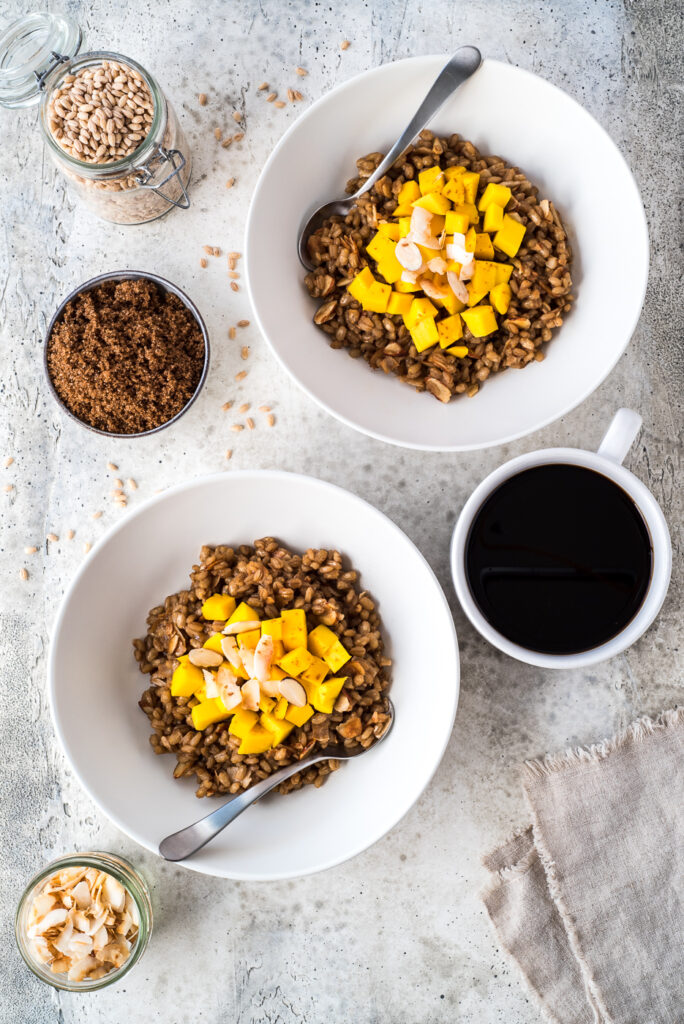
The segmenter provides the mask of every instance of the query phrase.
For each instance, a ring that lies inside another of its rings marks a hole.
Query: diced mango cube
[[[462,313],[462,317],[473,336],[478,338],[486,336],[497,330],[498,325],[494,311],[492,307],[485,305],[471,309]]]
[[[273,733],[258,722],[243,738],[238,750],[239,754],[246,755],[263,753],[275,745]]]
[[[474,254],[477,259],[484,259],[488,260],[494,258],[494,250],[490,236],[485,232],[481,233],[477,233],[476,236]]]
[[[200,688],[204,681],[202,670],[186,661],[178,666],[174,671],[171,682],[171,695],[177,697],[189,697],[193,695],[196,689]]]
[[[409,219],[411,216],[413,211],[411,203],[407,203],[405,204],[397,205],[391,215],[399,219],[408,217]]]
[[[487,292],[485,291],[480,291],[476,290],[471,280],[466,283],[467,292],[469,296],[467,304],[468,307],[474,307],[486,296]]]
[[[446,180],[443,170],[438,165],[434,165],[419,172],[418,178],[418,182],[420,193],[424,196],[430,193],[441,192],[444,186]]]
[[[398,223],[390,222],[380,222],[378,225],[378,233],[385,235],[391,239],[396,243],[400,237],[400,229]]]
[[[382,313],[386,312],[392,289],[390,285],[376,281],[368,290],[362,304],[364,309],[371,312]]]
[[[472,203],[463,203],[455,206],[453,212],[467,216],[468,220],[471,225],[477,225],[479,222],[479,215],[476,206]]]
[[[502,283],[507,283],[511,277],[513,266],[509,264],[497,262],[496,265],[497,284]]]
[[[446,294],[442,301],[445,310],[451,315],[461,312],[465,307],[465,303],[458,299],[454,293],[450,291],[450,292]]]
[[[483,227],[485,231],[492,233],[496,231],[502,226],[504,213],[503,207],[496,203],[490,203],[486,208]]]
[[[288,673],[284,671],[277,665],[272,665],[270,669],[270,679],[273,681],[278,681],[282,679],[287,677]]]
[[[260,614],[253,608],[245,602],[241,602],[227,620],[228,625],[239,622],[254,621],[260,621]]]
[[[328,627],[324,625],[318,625],[308,635],[308,650],[317,657],[323,657],[332,646],[337,639],[336,634]]]
[[[496,311],[500,314],[505,314],[508,310],[511,299],[511,289],[509,284],[502,282],[493,287],[490,292],[490,299]]]
[[[364,267],[353,279],[346,288],[355,300],[356,299],[362,306],[371,286],[375,283],[375,279],[369,267]]]
[[[409,180],[403,184],[398,195],[398,203],[401,205],[408,205],[420,197],[421,192],[418,183],[414,180]]]
[[[278,660],[278,665],[288,676],[298,677],[312,665],[314,661],[314,656],[309,653],[306,647],[301,647],[291,650],[282,658]]]
[[[510,199],[512,194],[510,188],[500,183],[488,183],[478,203],[478,209],[481,211],[486,211],[489,205],[493,203],[504,209]]]
[[[404,270],[394,254],[392,253],[378,261],[377,269],[379,274],[384,278],[387,283],[392,284],[399,280]],[[389,301],[386,307],[389,308]]]
[[[470,219],[468,213],[458,213],[454,211],[448,211],[445,216],[445,226],[448,234],[455,234],[453,233],[466,234],[470,223]]]
[[[203,648],[214,651],[214,652],[223,654],[221,643],[223,637],[221,633],[215,633],[204,642]]]
[[[253,651],[256,647],[261,636],[261,632],[260,629],[255,629],[240,633],[237,638],[239,648],[246,648]]]
[[[493,240],[495,246],[511,258],[517,254],[526,231],[525,226],[507,214],[504,214],[502,226],[496,233]]]
[[[471,280],[472,287],[474,292],[486,294],[496,285],[496,263],[489,261],[476,259],[474,262],[473,276]]]
[[[464,247],[467,252],[475,253],[474,252],[476,244],[477,234],[474,227],[470,227],[465,235],[465,240]]]
[[[281,743],[294,728],[293,724],[283,719],[279,719],[272,715],[263,713],[260,717],[260,726],[271,734],[272,742],[271,746],[276,746]]]
[[[261,624],[261,631],[262,635],[269,635],[275,640],[282,641],[282,619],[279,617],[274,619],[263,620]]]
[[[233,716],[229,729],[230,733],[237,736],[242,739],[254,726],[258,721],[258,713],[240,707]]]
[[[267,713],[273,712],[273,711],[277,704],[276,700],[265,695],[261,694],[259,702],[259,707],[260,711]]]
[[[463,335],[463,331],[461,318],[457,313],[442,320],[437,323],[437,327],[440,347],[444,349],[458,341]]]
[[[444,170],[445,178],[450,181],[466,172],[466,168],[461,165],[457,165],[453,166],[449,166]]]
[[[397,281],[394,286],[395,290],[401,293],[408,294],[420,291],[420,285],[402,281]]]
[[[350,660],[351,656],[338,638],[324,656],[324,660],[331,672],[336,673]]]
[[[467,171],[463,174],[462,178],[465,190],[466,202],[471,204],[475,203],[480,177],[480,173]]]
[[[282,633],[281,638],[287,651],[291,651],[297,648],[306,648],[307,640],[306,612],[302,609],[291,609],[289,610],[283,610],[281,614],[282,624]]]
[[[407,314],[408,318],[407,325],[410,329],[423,319],[428,318],[435,317],[438,311],[437,307],[426,297],[422,297],[413,299],[409,313]]]
[[[393,291],[390,297],[387,309],[388,315],[401,315],[409,311],[413,300],[410,294],[402,294],[401,292]]]
[[[451,354],[458,358],[465,358],[468,354],[468,347],[456,345],[447,349],[447,353]]]
[[[224,621],[228,619],[236,609],[236,602],[234,598],[228,595],[218,594],[214,594],[205,601],[202,606],[202,615],[206,620],[215,621],[215,620]]]
[[[275,706],[274,710],[272,712],[274,717],[280,720],[284,719],[288,708],[288,702],[286,698],[280,697],[277,702],[274,702]],[[271,710],[266,708],[267,712]]]
[[[424,351],[437,343],[439,339],[437,328],[434,319],[430,317],[425,317],[416,324],[410,330],[412,340],[415,347],[418,352]]]
[[[311,718],[314,713],[313,708],[308,704],[303,707],[297,707],[294,705],[290,704],[285,716],[285,720],[297,727],[301,727]]]
[[[419,199],[411,203],[414,208],[418,207],[423,208],[434,214],[443,215],[450,210],[450,203],[448,198],[440,193],[436,192],[431,192],[424,195]]]
[[[231,715],[219,697],[202,701],[193,707],[191,711],[191,715],[194,728],[200,732],[210,725],[227,719]]]
[[[316,710],[322,713],[332,714],[334,708],[334,704],[347,680],[347,677],[335,677],[325,682],[321,683],[311,697],[311,702]]]
[[[411,229],[411,215],[406,216],[399,216],[398,224],[400,231],[400,238],[407,236]]]
[[[312,656],[312,663],[299,674],[299,679],[304,683],[309,683],[316,685],[324,680],[328,673],[328,666],[325,660]]]
[[[444,187],[442,194],[455,204],[461,204],[465,202],[465,192],[463,180],[463,176],[459,176],[448,181]]]
[[[366,247],[368,253],[378,262],[389,255],[393,255],[396,243],[382,231],[378,230]]]

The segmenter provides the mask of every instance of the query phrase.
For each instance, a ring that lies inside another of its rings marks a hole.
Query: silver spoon
[[[331,759],[340,760],[348,760],[375,748],[390,733],[394,720],[394,708],[392,702],[387,698],[390,718],[384,733],[368,748],[361,748],[352,752],[342,746],[329,746],[314,753],[293,764],[283,768],[248,789],[242,793],[232,797],[211,813],[193,824],[163,839],[159,846],[159,854],[168,861],[178,861],[188,858],[209,842],[244,811],[282,782],[318,762]]]
[[[390,168],[408,147],[414,139],[426,126],[454,91],[478,70],[482,61],[481,52],[474,46],[463,46],[458,49],[443,68],[409,124],[383,160],[355,194],[340,200],[331,201],[318,208],[307,220],[300,231],[298,242],[298,253],[300,261],[307,270],[313,269],[308,250],[308,240],[311,234],[318,229],[327,218],[334,215],[345,216],[359,197],[369,190]]]

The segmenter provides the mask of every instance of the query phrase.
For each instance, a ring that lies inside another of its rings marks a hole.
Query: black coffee
[[[465,566],[470,590],[482,614],[497,631],[516,644],[535,651],[552,654],[573,654],[601,645],[621,632],[639,610],[648,588],[652,569],[651,539],[641,514],[630,497],[607,477],[585,468],[558,463],[526,469],[503,483],[482,505],[472,524],[466,543]]]

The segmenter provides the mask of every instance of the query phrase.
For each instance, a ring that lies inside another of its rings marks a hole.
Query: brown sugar
[[[169,421],[190,401],[201,379],[205,356],[203,335],[194,315],[175,294],[166,292],[148,279],[105,281],[89,291],[80,293],[66,305],[48,340],[47,363],[50,377],[59,397],[75,416],[94,428],[120,434],[133,434],[151,429]]]

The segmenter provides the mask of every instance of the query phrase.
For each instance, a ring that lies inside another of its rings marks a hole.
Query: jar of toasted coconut
[[[142,958],[152,931],[152,908],[147,883],[126,859],[111,853],[89,852],[68,855],[51,862],[30,881],[20,900],[15,919],[15,936],[20,953],[30,970],[41,980],[59,989],[79,992],[96,990],[119,980]]]
[[[191,153],[172,106],[154,77],[132,59],[106,50],[79,54],[83,36],[77,24],[64,15],[30,14],[11,25],[0,37],[0,105],[20,108],[40,102],[40,124],[50,155],[81,200],[102,219],[122,224],[138,224],[155,219],[175,208],[187,209],[190,204],[187,188],[191,172]]]

